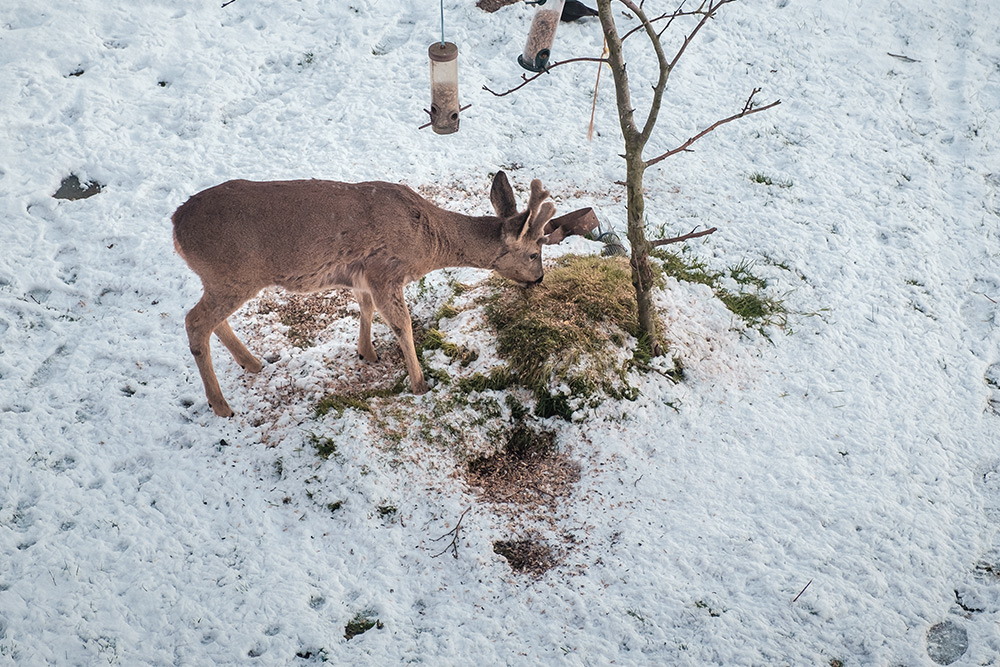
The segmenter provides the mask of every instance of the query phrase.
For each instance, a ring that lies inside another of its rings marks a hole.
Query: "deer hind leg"
[[[353,293],[360,306],[360,328],[358,344],[358,348],[359,356],[366,361],[371,362],[376,362],[378,358],[373,345],[371,334],[371,330],[372,320],[375,308],[374,302],[370,292],[354,289]]]
[[[214,332],[219,338],[242,368],[251,373],[257,373],[261,371],[263,366],[260,360],[251,353],[236,336],[226,318],[216,328]]]
[[[404,299],[402,286],[382,292],[373,293],[374,303],[380,313],[392,329],[396,336],[403,354],[410,380],[411,389],[414,394],[422,394],[428,391],[428,387],[423,375],[416,353],[412,331],[412,325],[408,308]]]
[[[246,299],[242,297],[220,298],[206,293],[198,303],[187,315],[185,321],[191,352],[195,359],[205,390],[207,399],[215,414],[224,417],[231,417],[234,413],[223,396],[213,367],[210,346],[210,337]],[[252,357],[241,344],[236,341],[246,354]],[[231,331],[227,323],[223,328]],[[233,334],[230,342],[236,340]]]

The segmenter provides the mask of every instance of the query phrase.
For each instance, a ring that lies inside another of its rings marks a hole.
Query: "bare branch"
[[[483,89],[498,97],[505,96],[518,90],[556,67],[566,64],[577,62],[594,62],[605,63],[610,62],[606,59],[602,58],[579,57],[565,60],[553,63],[547,66],[546,69],[530,77],[522,74],[523,83],[502,93],[498,93],[484,85]]]
[[[687,151],[691,145],[704,136],[716,129],[722,125],[749,115],[768,110],[778,105],[782,102],[778,100],[766,105],[757,107],[753,107],[753,97],[761,91],[757,87],[751,94],[744,106],[742,110],[738,113],[718,121],[687,140],[679,146],[645,162],[645,167],[649,167],[679,152]]]
[[[642,10],[641,6],[637,5],[631,0],[618,0],[638,17],[646,32],[652,46],[658,62],[659,75],[656,83],[653,88],[653,96],[645,122],[637,137],[640,148],[647,143],[657,119],[663,95],[665,91],[667,80],[673,66],[668,64],[662,48],[662,44],[654,27]],[[622,40],[618,40],[619,46]]]
[[[709,229],[698,232],[693,231],[689,233],[681,236],[671,238],[652,241],[649,243],[653,247],[657,247],[680,242],[709,235],[717,231],[717,228],[713,227]]]
[[[231,4],[232,4],[237,1],[235,0],[228,0],[222,4],[220,8],[224,8]]]
[[[619,113],[619,120],[626,146],[626,153],[639,136],[639,131],[635,124],[633,108],[631,102],[627,71],[624,59],[621,39],[617,31],[611,8],[611,0],[597,0],[598,11],[608,50],[608,60],[615,83],[616,101]]]
[[[695,16],[704,14],[703,10],[700,6],[697,10],[685,11],[682,10],[684,2],[673,12],[662,14],[649,20],[650,24],[666,20],[667,24],[659,31],[658,36],[663,34],[677,18],[688,16]],[[634,27],[621,36],[623,41],[632,35],[642,30],[645,27],[641,24]]]
[[[434,538],[434,541],[438,541],[443,539],[452,534],[452,539],[448,545],[440,552],[431,557],[436,558],[451,549],[454,558],[458,559],[458,542],[462,521],[467,513],[473,508],[470,505],[460,516],[454,528],[438,538]]]

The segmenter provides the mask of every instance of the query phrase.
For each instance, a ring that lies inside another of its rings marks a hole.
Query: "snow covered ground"
[[[609,76],[599,88],[594,141],[586,140],[596,65],[565,66],[505,98],[488,94],[520,81],[516,63],[534,10],[520,3],[487,15],[470,0],[445,1],[446,36],[460,47],[462,130],[446,137],[421,129],[429,102],[426,47],[440,35],[438,2],[239,0],[233,3],[83,0],[58,6],[5,0],[0,16],[0,664],[384,664],[869,665],[1000,665],[1000,158],[1000,14],[993,0],[746,1],[726,7],[692,47],[674,75],[650,156],[740,108],[754,86],[780,107],[724,127],[647,173],[649,229],[679,235],[698,225],[720,227],[691,251],[716,269],[748,261],[794,313],[788,331],[745,332],[705,287],[671,281],[661,295],[670,345],[688,373],[678,386],[655,374],[643,377],[637,402],[608,403],[576,424],[552,419],[560,448],[581,466],[581,479],[546,524],[566,544],[562,564],[538,578],[514,572],[492,544],[517,537],[533,517],[511,518],[481,500],[456,471],[452,450],[412,437],[388,446],[366,412],[312,419],[310,397],[363,365],[352,357],[356,334],[350,310],[304,351],[291,346],[249,306],[233,318],[251,348],[275,361],[249,379],[221,349],[215,364],[236,418],[222,421],[209,411],[183,330],[183,316],[201,295],[199,281],[172,249],[169,216],[192,193],[229,178],[405,181],[455,210],[485,213],[490,173],[506,167],[522,199],[530,178],[542,178],[561,210],[593,205],[606,225],[624,225],[621,146]],[[594,19],[560,26],[553,58],[600,55],[601,31]],[[438,274],[407,292],[417,318],[437,311],[449,280],[482,274]],[[74,202],[51,197],[69,174],[104,185],[102,193]],[[431,411],[440,392],[398,399],[402,411]],[[344,627],[359,614],[381,625],[347,641]],[[468,507],[454,554],[440,541]],[[320,437],[336,445],[338,455],[323,460],[310,442]],[[638,53],[630,72],[638,92],[649,76]],[[378,324],[379,350],[392,353],[392,335]],[[488,360],[489,335],[471,335]]]

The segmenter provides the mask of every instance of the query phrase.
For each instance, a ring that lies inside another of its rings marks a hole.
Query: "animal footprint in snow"
[[[385,55],[395,50],[408,42],[414,29],[414,22],[410,19],[401,21],[391,28],[372,48],[373,55],[380,56]]]
[[[935,624],[929,629],[927,635],[927,653],[934,662],[940,665],[949,665],[961,658],[969,648],[968,634],[965,629],[951,620]]]
[[[989,390],[988,404],[994,414],[1000,415],[1000,363],[996,363],[987,368],[984,378]]]

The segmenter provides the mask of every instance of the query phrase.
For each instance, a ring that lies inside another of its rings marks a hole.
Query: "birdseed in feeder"
[[[564,0],[542,0],[534,16],[523,53],[518,58],[519,64],[526,69],[537,72],[543,71],[547,68],[552,46],[562,11]]]
[[[430,113],[432,130],[439,134],[455,133],[459,128],[458,70],[457,65],[458,47],[452,42],[436,42],[429,47],[431,87],[432,99]]]

